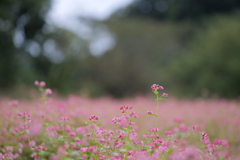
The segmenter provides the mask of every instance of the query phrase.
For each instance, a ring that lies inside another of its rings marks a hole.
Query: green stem
[[[158,100],[157,101],[156,111],[156,115],[159,115],[158,114]],[[158,124],[158,116],[157,116],[156,117],[156,128]],[[157,97],[158,99],[158,94],[157,93]]]
[[[128,156],[127,153],[128,155],[127,151],[124,155],[124,160],[128,160]]]

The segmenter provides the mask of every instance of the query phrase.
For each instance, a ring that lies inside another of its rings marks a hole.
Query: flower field
[[[21,160],[30,159],[42,160],[47,159],[55,160],[70,159],[76,160],[87,159],[95,160],[99,159],[124,160],[145,159],[176,160],[231,159],[236,160],[240,159],[240,102],[236,101],[218,100],[178,100],[170,98],[158,98],[157,102],[154,98],[139,97],[119,100],[109,98],[87,99],[72,95],[65,99],[51,98],[52,90],[44,88],[45,84],[37,84],[43,95],[30,101],[22,100],[1,99],[0,104],[0,160],[4,160],[17,159]],[[159,86],[151,89],[158,96],[157,89],[162,90]],[[165,92],[163,95],[168,96]]]

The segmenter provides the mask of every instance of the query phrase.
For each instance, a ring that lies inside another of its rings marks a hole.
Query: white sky
[[[74,32],[81,37],[87,39],[95,39],[90,46],[90,51],[95,55],[100,55],[110,49],[114,47],[115,43],[114,38],[111,34],[106,27],[100,31],[103,32],[96,35],[95,34],[89,25],[79,19],[79,17],[87,18],[91,18],[97,20],[104,20],[110,17],[112,13],[121,8],[125,7],[133,2],[135,0],[52,0],[52,7],[49,12],[46,18],[47,22],[50,24],[56,25]]]
[[[56,22],[65,22],[66,18],[66,17],[71,18],[78,16],[91,18],[101,20],[107,19],[112,13],[118,9],[125,7],[134,1],[135,0],[52,0],[52,8],[50,12],[49,13],[49,17],[50,19],[55,21]]]

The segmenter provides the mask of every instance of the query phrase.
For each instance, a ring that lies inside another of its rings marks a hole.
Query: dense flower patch
[[[87,159],[95,160],[99,159],[122,160],[159,160],[193,160],[236,159],[239,155],[240,135],[239,133],[240,107],[239,103],[220,100],[201,100],[193,102],[184,100],[181,101],[172,99],[164,101],[168,95],[167,93],[158,93],[165,88],[156,84],[151,86],[152,91],[156,96],[156,103],[149,99],[141,97],[133,99],[126,99],[120,101],[108,98],[94,99],[90,100],[71,95],[67,100],[50,98],[49,97],[52,93],[52,89],[45,89],[45,82],[35,82],[41,93],[41,100],[30,101],[2,100],[0,104],[1,114],[0,129],[0,160],[4,159],[34,159],[38,160],[49,159],[55,160],[70,159],[78,160]]]

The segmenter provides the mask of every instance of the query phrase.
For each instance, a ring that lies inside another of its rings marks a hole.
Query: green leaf
[[[40,157],[43,157],[48,154],[48,152],[40,150],[38,153]]]
[[[39,87],[39,91],[42,92],[45,90],[41,87]]]
[[[126,127],[128,130],[132,130],[132,126],[130,125]]]
[[[154,150],[152,148],[150,151],[150,154],[153,154],[154,152]]]
[[[146,150],[150,149],[150,147],[148,146],[143,146],[143,149]]]
[[[134,146],[130,144],[127,144],[125,147],[129,150],[135,149],[134,148]]]
[[[152,115],[158,117],[158,115],[156,114],[151,113],[148,115]]]
[[[65,132],[63,130],[59,130],[56,132],[60,135],[61,135]]]
[[[156,95],[159,94],[159,93],[156,89],[154,92]]]
[[[174,149],[172,148],[167,151],[168,157],[174,152]]]
[[[49,127],[50,125],[48,122],[44,124],[45,127]]]
[[[25,131],[24,131],[20,133],[19,132],[18,136],[21,136],[25,134]]]
[[[95,124],[98,126],[102,126],[102,124]]]
[[[156,98],[156,100],[167,100],[164,98]]]
[[[43,101],[47,100],[48,98],[48,97],[44,95],[41,99]]]

